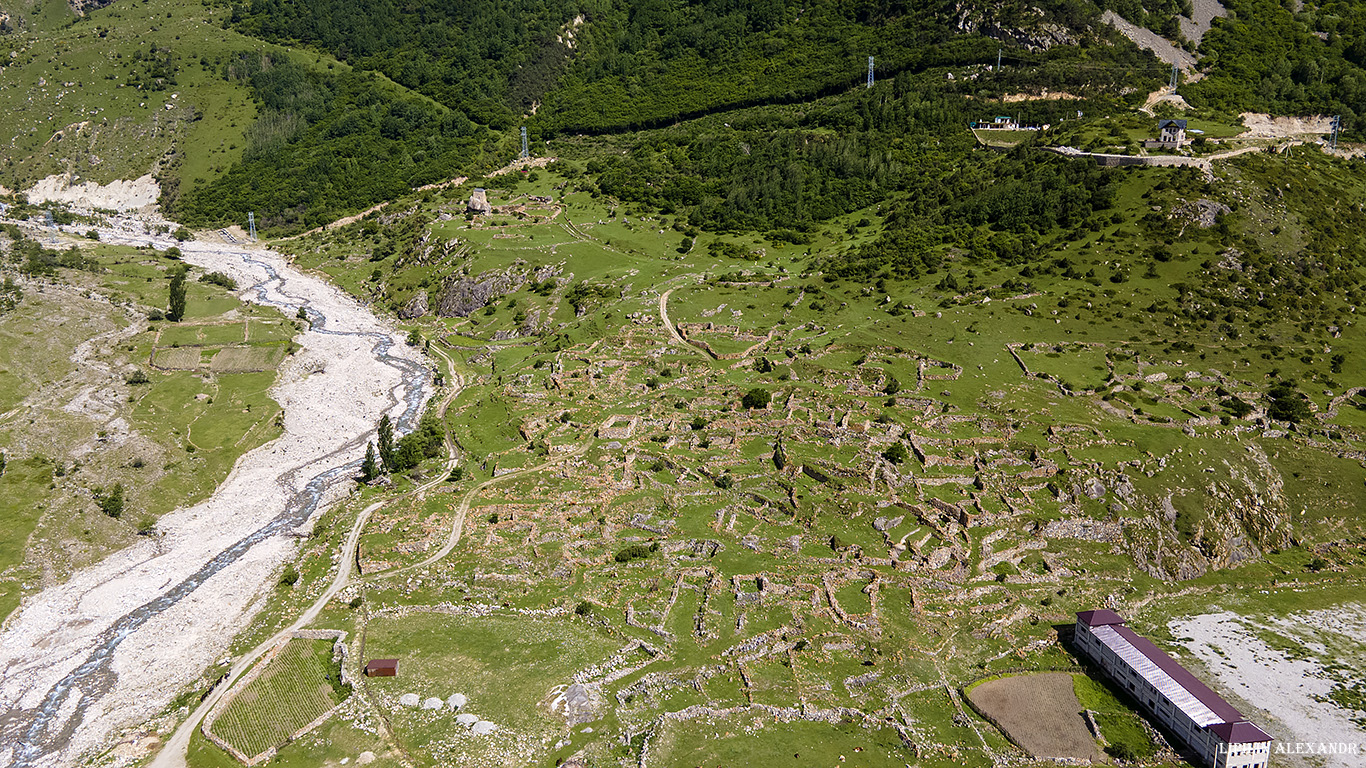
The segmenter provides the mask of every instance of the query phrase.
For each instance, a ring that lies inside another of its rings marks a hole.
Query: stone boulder
[[[564,693],[563,712],[569,725],[573,726],[599,719],[603,705],[603,699],[599,685],[593,684],[586,684],[575,683],[568,686]]]
[[[447,708],[451,710],[457,710],[463,707],[467,704],[467,699],[463,694],[455,693],[446,699],[445,703]]]
[[[399,704],[406,707],[415,707],[420,705],[421,701],[419,696],[415,693],[405,693],[399,697]]]
[[[489,214],[493,212],[493,208],[487,199],[486,190],[483,188],[475,188],[472,193],[469,201],[467,204],[467,211],[476,214]]]

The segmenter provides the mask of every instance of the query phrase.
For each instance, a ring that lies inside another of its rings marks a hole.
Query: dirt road
[[[233,276],[251,300],[277,306],[292,317],[302,306],[314,322],[297,340],[302,350],[284,365],[272,394],[285,410],[283,437],[244,456],[209,500],[161,518],[160,534],[117,553],[30,599],[10,620],[0,638],[0,765],[72,766],[121,727],[142,722],[163,709],[178,690],[222,656],[231,638],[261,606],[264,590],[294,548],[290,534],[326,504],[344,494],[380,414],[389,413],[404,431],[416,422],[430,376],[422,357],[369,311],[322,280],[293,269],[279,254],[241,245],[189,241],[179,245],[187,262]],[[177,243],[129,226],[100,230],[103,241],[166,248]]]

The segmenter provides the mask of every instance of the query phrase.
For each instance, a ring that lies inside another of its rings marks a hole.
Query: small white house
[[[1162,119],[1158,123],[1159,136],[1158,140],[1161,142],[1179,145],[1184,142],[1187,125],[1187,121],[1183,119]]]

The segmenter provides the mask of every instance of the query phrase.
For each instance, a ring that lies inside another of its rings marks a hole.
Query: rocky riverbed
[[[165,516],[159,523],[160,536],[137,543],[28,600],[6,623],[0,641],[0,765],[61,766],[77,764],[122,727],[143,721],[162,710],[183,685],[221,658],[229,642],[257,610],[280,565],[294,551],[288,534],[345,491],[380,414],[388,413],[402,425],[413,423],[429,380],[426,363],[384,322],[321,278],[296,271],[282,256],[253,245],[191,241],[179,245],[188,263],[235,277],[248,299],[277,306],[292,317],[303,306],[313,325],[296,339],[302,349],[283,366],[272,396],[284,407],[284,436],[243,456],[225,481],[208,500]],[[117,228],[101,229],[101,241],[167,247],[177,244],[129,219]]]

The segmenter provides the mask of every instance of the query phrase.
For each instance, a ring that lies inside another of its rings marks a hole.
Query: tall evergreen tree
[[[168,310],[166,315],[167,319],[173,322],[178,322],[183,319],[186,307],[186,289],[185,285],[186,273],[184,269],[178,269],[171,276]]]
[[[378,426],[378,452],[385,471],[393,471],[394,465],[393,426],[389,417],[386,413],[381,419]]]
[[[379,475],[379,471],[375,449],[373,443],[368,443],[366,453],[361,466],[361,482],[369,482]]]

